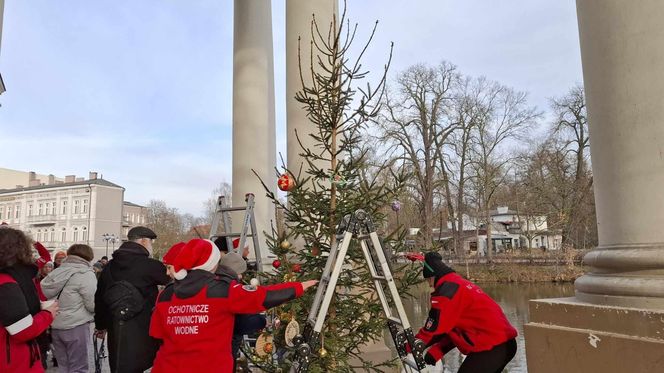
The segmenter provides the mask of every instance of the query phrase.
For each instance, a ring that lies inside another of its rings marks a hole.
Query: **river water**
[[[568,297],[575,295],[573,284],[537,283],[533,284],[477,284],[500,305],[513,326],[517,327],[519,334],[517,341],[518,349],[515,357],[507,366],[505,371],[511,373],[526,373],[527,369],[523,326],[529,321],[528,300],[533,299]],[[423,283],[414,294],[414,298],[405,299],[404,304],[407,314],[415,332],[422,326],[428,316],[430,288]],[[463,360],[461,354],[455,349],[446,355],[443,366],[437,366],[436,372],[456,372]],[[386,333],[386,340],[390,340],[389,333]]]

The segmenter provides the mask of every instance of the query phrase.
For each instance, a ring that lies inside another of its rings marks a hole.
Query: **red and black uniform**
[[[231,350],[231,340],[234,327],[235,314],[257,313],[279,305],[302,295],[303,289],[301,283],[287,283],[269,286],[254,287],[240,284],[230,276],[201,270],[191,270],[184,279],[168,285],[160,294],[151,320],[150,335],[163,341],[154,363],[152,373],[173,372],[183,373],[192,372],[198,373],[213,372],[230,373],[233,369],[233,358]]]
[[[25,278],[15,279],[16,274],[20,276],[21,270],[13,271],[18,268],[14,268],[8,273],[0,273],[0,322],[2,326],[0,330],[0,372],[29,373],[45,371],[41,362],[39,349],[35,339],[46,330],[53,321],[53,316],[50,312],[40,310],[39,299],[30,274],[26,274]]]
[[[431,309],[424,327],[417,333],[416,338],[421,339],[426,345],[431,347],[427,353],[428,364],[442,359],[445,353],[456,347],[465,355],[470,355],[466,360],[476,353],[491,350],[506,343],[514,344],[514,352],[516,348],[514,340],[518,333],[516,329],[510,324],[499,305],[477,286],[451,270],[450,272],[436,278],[435,289],[431,296]],[[511,360],[513,354],[507,360]]]

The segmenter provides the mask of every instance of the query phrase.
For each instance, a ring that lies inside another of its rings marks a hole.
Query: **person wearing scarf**
[[[30,242],[23,232],[12,228],[2,228],[0,232],[0,300],[0,353],[0,372],[31,373],[44,371],[41,361],[40,351],[36,339],[40,335],[50,326],[58,309],[57,301],[42,310],[34,280],[38,270],[32,259]]]

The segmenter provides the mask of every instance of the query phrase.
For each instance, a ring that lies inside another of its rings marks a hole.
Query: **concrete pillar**
[[[302,39],[299,44],[301,49],[303,74],[306,84],[310,82],[310,74],[305,73],[310,69],[310,57],[311,28],[312,16],[315,15],[321,34],[326,35],[334,16],[338,11],[338,0],[286,0],[286,87],[287,129],[287,168],[297,175],[301,167],[307,167],[299,155],[302,151],[295,134],[306,147],[311,148],[313,142],[308,136],[314,128],[310,121],[306,117],[306,112],[302,109],[302,105],[295,100],[295,94],[302,89],[298,59],[298,38]],[[303,168],[303,175],[307,168]]]
[[[0,0],[0,49],[1,51],[2,35],[3,24],[4,4],[4,0]],[[5,90],[5,89],[1,75],[0,76],[0,94],[2,94]],[[1,57],[1,52],[0,55]]]
[[[664,73],[664,3],[660,0],[642,0],[635,2],[616,0],[578,0],[577,5],[580,39],[590,132],[591,152],[599,238],[599,247],[584,258],[585,263],[591,267],[590,273],[578,279],[575,284],[577,298],[591,303],[664,309]]]
[[[265,191],[258,178],[252,173],[253,168],[270,188],[276,188],[276,179],[274,169],[276,165],[275,113],[274,104],[274,76],[271,4],[270,0],[235,0],[234,6],[233,85],[233,151],[232,202],[234,206],[245,205],[245,193],[254,193],[256,202],[255,214],[261,247],[266,255],[265,237],[262,232],[270,232],[270,225],[274,218],[274,206],[265,196]],[[239,232],[242,225],[242,214],[234,214],[233,219],[233,231]]]
[[[576,0],[590,134],[592,163],[599,238],[599,247],[583,258],[591,270],[575,282],[576,297],[530,301],[530,321],[525,327],[528,372],[664,372],[664,228],[664,84],[664,3],[660,0]]]

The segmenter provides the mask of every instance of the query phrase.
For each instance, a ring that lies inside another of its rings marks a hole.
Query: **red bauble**
[[[276,269],[278,269],[281,265],[281,264],[280,260],[277,259],[272,262],[272,266]]]
[[[300,273],[302,268],[300,264],[296,263],[297,264],[293,264],[292,268],[293,272]]]
[[[287,173],[284,173],[279,177],[278,182],[278,188],[283,191],[290,191],[295,188],[296,185],[293,177]]]

